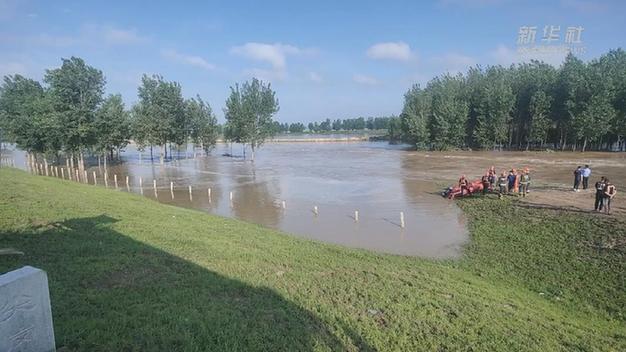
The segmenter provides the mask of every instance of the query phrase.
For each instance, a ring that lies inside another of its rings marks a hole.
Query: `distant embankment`
[[[288,137],[280,138],[275,138],[268,141],[269,142],[281,143],[298,142],[353,142],[368,141],[370,137],[365,135],[363,136],[328,137],[312,138],[314,137],[302,138],[292,138]]]

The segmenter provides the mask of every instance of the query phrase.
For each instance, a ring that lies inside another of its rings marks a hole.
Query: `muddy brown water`
[[[379,142],[323,143],[300,142],[296,143],[268,143],[258,151],[254,162],[222,155],[232,151],[226,144],[219,144],[209,156],[193,155],[191,148],[177,159],[161,165],[156,158],[152,164],[147,152],[139,153],[131,144],[122,155],[123,163],[108,167],[109,187],[113,188],[113,175],[117,173],[120,190],[126,190],[125,177],[129,175],[130,191],[140,193],[139,178],[143,178],[143,195],[167,204],[198,209],[223,216],[232,217],[288,232],[296,236],[352,247],[394,254],[440,258],[457,258],[468,238],[466,220],[454,202],[443,198],[439,195],[444,186],[456,181],[461,173],[477,179],[492,164],[501,172],[513,168],[530,167],[536,193],[548,188],[568,187],[573,179],[572,172],[577,165],[590,164],[593,170],[592,180],[601,175],[609,176],[620,190],[626,186],[626,153],[468,152],[417,152]],[[102,171],[96,166],[89,169],[90,183],[93,171],[98,172],[98,184],[103,186]],[[400,227],[400,212],[404,212],[405,228]],[[153,180],[157,180],[157,198],[153,190]],[[234,147],[234,154],[241,154],[241,147]],[[170,194],[170,182],[174,182],[174,192]],[[354,210],[360,214],[357,222],[354,217]],[[192,199],[187,189],[192,185]],[[313,213],[316,205],[319,213]]]

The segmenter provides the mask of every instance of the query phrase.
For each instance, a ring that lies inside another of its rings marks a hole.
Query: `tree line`
[[[619,150],[625,150],[626,120],[626,52],[618,48],[586,63],[569,53],[559,68],[537,61],[509,66],[472,67],[464,74],[438,76],[428,82],[425,87],[415,85],[404,95],[404,104],[399,123],[399,138],[421,149],[479,148],[484,149],[500,148],[525,150],[548,147],[563,150],[612,150],[616,145]],[[398,126],[393,126],[394,134],[398,135]]]
[[[133,140],[141,150],[155,146],[160,147],[160,162],[168,158],[168,144],[170,158],[172,144],[179,146],[191,142],[208,152],[215,144],[221,129],[227,140],[250,145],[254,151],[272,132],[273,121],[272,117],[278,110],[278,102],[270,85],[256,79],[232,88],[224,110],[227,124],[219,126],[210,105],[199,96],[188,99],[183,98],[181,84],[169,81],[158,75],[144,75],[138,90],[138,102],[129,109],[125,107],[121,95],[115,94],[104,97],[106,81],[102,71],[88,65],[80,58],[73,57],[69,59],[62,59],[62,67],[46,70],[42,83],[19,75],[5,76],[0,87],[0,135],[4,142],[14,143],[31,157],[58,163],[63,157],[73,169],[76,162],[79,169],[84,168],[86,155],[111,160]]]

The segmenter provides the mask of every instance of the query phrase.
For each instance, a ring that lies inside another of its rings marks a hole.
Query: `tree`
[[[84,167],[83,153],[86,149],[95,144],[95,138],[96,130],[94,124],[96,111],[103,98],[105,82],[103,72],[88,65],[80,58],[72,57],[68,59],[62,59],[62,64],[60,68],[47,70],[43,80],[49,85],[48,94],[53,105],[53,109],[60,120],[60,124],[63,128],[63,146],[70,155],[77,152],[79,160],[79,169]]]
[[[543,91],[537,91],[532,96],[530,102],[530,108],[531,124],[529,137],[528,139],[529,143],[539,143],[543,149],[543,147],[546,141],[548,131],[551,126],[551,122],[548,115],[549,115],[552,98]]]
[[[97,111],[94,122],[94,127],[96,131],[96,137],[95,150],[100,151],[105,153],[105,162],[106,160],[106,153],[110,153],[110,158],[113,159],[113,152],[117,149],[118,151],[123,148],[128,144],[131,137],[129,113],[125,110],[121,95],[118,94],[107,97]]]
[[[403,132],[404,138],[410,144],[415,145],[418,149],[427,147],[430,142],[430,138],[428,128],[428,122],[431,111],[431,98],[427,91],[420,88],[419,85],[415,85],[405,94],[404,101],[404,106],[400,118],[400,125]]]
[[[289,127],[289,132],[292,133],[301,133],[304,131],[305,127],[303,123],[297,122],[299,123],[292,123]]]
[[[187,132],[185,117],[185,105],[182,97],[180,85],[176,82],[169,82],[164,80],[161,76],[155,75],[151,77],[144,75],[142,78],[142,84],[138,89],[139,101],[133,110],[135,116],[133,129],[137,135],[138,142],[142,145],[159,145],[161,149],[160,156],[160,161],[162,164],[167,156],[167,151],[166,146],[168,142],[173,142],[181,144],[186,142]]]
[[[429,121],[429,132],[431,136],[431,141],[436,149],[447,149],[451,147],[463,147],[466,134],[466,124],[468,117],[468,104],[463,98],[463,80],[461,75],[451,76],[446,74],[441,78],[437,77],[430,82],[427,87],[431,92],[432,96],[431,111],[431,117]]]
[[[576,149],[576,141],[582,136],[585,123],[583,113],[590,97],[590,93],[588,83],[586,77],[586,66],[580,59],[576,58],[573,54],[569,53],[562,66],[559,75],[560,105],[562,114],[558,122],[561,134],[561,148],[564,149],[567,142],[568,134],[574,138],[573,149]]]
[[[511,119],[511,113],[515,99],[506,70],[499,66],[487,68],[483,83],[479,89],[479,95],[476,110],[477,115],[473,133],[475,139],[478,145],[482,147],[495,147],[502,144],[506,141],[509,128],[509,123]]]
[[[213,148],[217,140],[218,131],[217,120],[213,113],[209,104],[204,102],[198,95],[196,98],[192,98],[185,101],[185,112],[189,130],[188,132],[194,144],[200,144],[203,150],[207,153]]]
[[[231,93],[226,102],[226,106],[224,112],[227,123],[231,129],[232,137],[234,141],[245,145],[249,144],[252,151],[252,160],[254,160],[255,150],[263,144],[265,140],[271,136],[273,132],[271,127],[273,122],[272,117],[279,109],[279,105],[270,84],[267,84],[253,77],[252,82],[246,82],[242,84],[241,89],[238,84],[231,88]]]

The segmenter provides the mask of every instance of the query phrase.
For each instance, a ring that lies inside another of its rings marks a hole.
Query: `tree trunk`
[[[151,162],[153,162],[153,147],[151,144],[150,148],[150,152]]]
[[[582,148],[582,152],[584,153],[587,145],[587,139],[585,136]]]
[[[167,158],[167,144],[162,144],[160,147],[160,163],[163,164],[164,164],[164,157]]]
[[[255,156],[255,147],[253,143],[251,146],[251,161],[254,162]]]
[[[110,150],[110,158],[112,162],[114,158],[114,151],[112,147]]]
[[[107,167],[107,156],[105,152],[103,156],[104,164],[104,169],[106,173]]]

